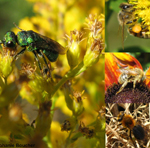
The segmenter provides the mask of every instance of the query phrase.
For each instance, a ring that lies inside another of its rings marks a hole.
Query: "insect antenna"
[[[17,26],[15,22],[12,23],[16,26],[15,27],[22,31],[26,31],[22,29]]]

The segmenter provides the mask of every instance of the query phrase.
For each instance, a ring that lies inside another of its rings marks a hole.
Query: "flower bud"
[[[10,84],[5,87],[2,92],[0,96],[0,107],[2,107],[6,106],[15,100],[18,95],[21,88],[20,89],[20,85],[19,85],[15,82],[14,82]]]
[[[70,68],[73,68],[78,65],[80,53],[80,50],[79,45],[82,40],[83,40],[82,37],[82,33],[76,30],[72,31],[71,31],[70,35],[71,33],[70,38],[67,34],[66,36],[68,39],[68,48],[69,48],[67,52],[67,57]]]
[[[10,52],[8,51],[9,52],[5,55],[4,56],[0,55],[0,74],[2,77],[7,78],[10,74],[11,73],[13,68],[11,63],[12,63],[13,58],[14,57],[10,56]]]
[[[82,101],[84,97],[82,97],[82,96],[84,92],[83,90],[82,93],[75,91],[72,93],[74,94],[69,96],[72,98],[73,102],[73,114],[76,116],[82,115],[80,114],[83,113],[84,109],[83,105],[83,101]]]
[[[100,55],[103,49],[103,42],[100,40],[96,40],[96,38],[90,46],[88,46],[88,48],[83,60],[85,68],[86,67],[87,68],[98,62],[99,58]]]
[[[103,15],[96,17],[98,16],[93,15],[89,15],[89,18],[87,18],[87,23],[86,23],[88,27],[87,29],[90,30],[87,46],[87,50],[85,55],[84,58],[83,63],[84,61],[84,65],[86,68],[91,66],[97,62],[98,62],[99,58],[99,57],[101,53],[104,48],[104,42],[102,36],[102,34],[104,30],[104,17]]]

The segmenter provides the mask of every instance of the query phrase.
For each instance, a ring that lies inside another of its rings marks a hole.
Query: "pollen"
[[[140,32],[142,29],[140,25],[141,24],[137,24],[135,25],[134,25],[133,29],[132,27],[133,32],[137,33],[141,33]]]

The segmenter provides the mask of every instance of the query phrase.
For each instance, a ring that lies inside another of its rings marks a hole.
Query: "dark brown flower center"
[[[108,103],[149,103],[150,101],[150,90],[147,85],[143,82],[141,82],[136,84],[135,88],[133,88],[133,83],[128,83],[126,87],[120,92],[117,95],[117,93],[121,87],[122,86],[121,84],[117,84],[115,83],[110,86],[106,91],[105,96],[105,102]]]

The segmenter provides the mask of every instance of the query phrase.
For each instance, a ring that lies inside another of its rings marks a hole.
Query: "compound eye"
[[[7,47],[14,47],[15,45],[12,41],[8,41],[6,44]]]
[[[125,6],[124,4],[123,9],[125,9],[129,8],[126,4]]]

